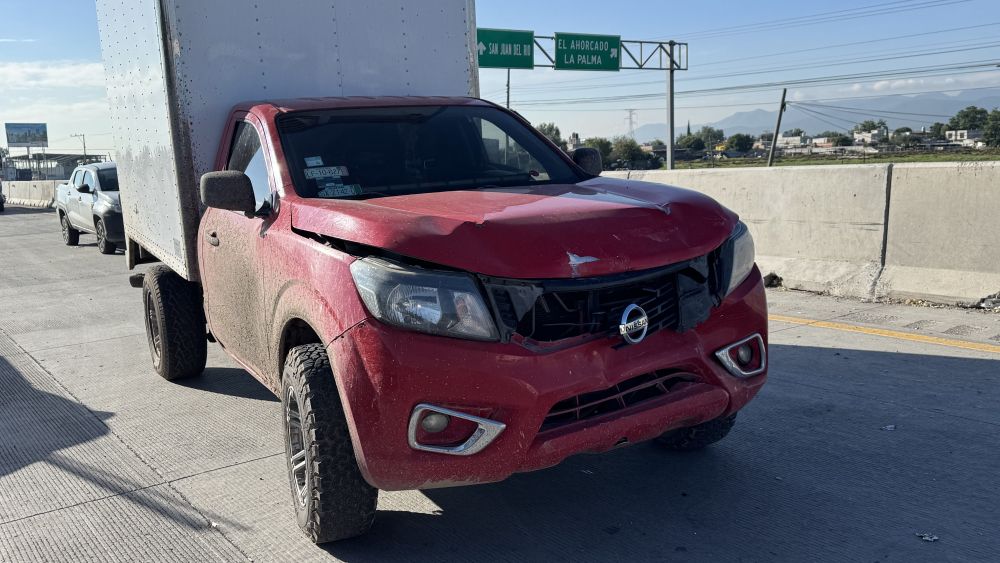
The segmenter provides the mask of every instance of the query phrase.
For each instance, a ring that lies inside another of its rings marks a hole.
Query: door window
[[[74,186],[80,186],[81,184],[83,174],[81,170],[75,170],[70,183]]]
[[[247,122],[239,122],[236,128],[226,170],[236,170],[244,172],[250,179],[254,191],[257,210],[260,210],[264,203],[270,200],[269,178],[266,166],[265,159],[259,136],[254,126]]]
[[[94,179],[93,173],[90,171],[86,171],[83,175],[83,180],[81,185],[84,184],[88,185],[92,191],[96,190],[96,183]]]

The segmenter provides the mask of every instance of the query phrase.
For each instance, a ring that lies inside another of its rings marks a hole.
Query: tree
[[[727,149],[742,152],[746,152],[752,149],[754,140],[750,135],[744,134],[734,134],[727,139],[726,144]]]
[[[983,128],[986,124],[989,113],[985,108],[981,108],[974,106],[969,106],[959,112],[949,120],[948,124],[949,130],[978,130]]]
[[[1000,147],[1000,109],[994,109],[989,115],[982,129],[983,133],[983,139],[986,144],[991,147]]]
[[[604,165],[608,166],[611,161],[612,145],[611,141],[606,138],[600,137],[592,137],[584,140],[582,145],[596,149],[600,152]]]
[[[804,130],[800,128],[795,128],[783,132],[781,137],[796,137],[804,135]]]
[[[722,129],[716,129],[709,126],[703,126],[696,135],[698,137],[702,140],[707,147],[712,147],[725,139],[725,135]]]
[[[536,129],[540,132],[563,150],[567,150],[567,143],[562,139],[560,129],[553,123],[540,123]]]
[[[760,140],[761,142],[766,144],[771,142],[772,141],[774,136],[773,132],[765,132],[760,135]]]
[[[853,146],[853,139],[849,136],[840,134],[835,137],[833,141],[833,145],[838,147],[847,146]]]
[[[705,143],[700,136],[693,135],[686,135],[679,138],[676,143],[679,148],[683,148],[692,151],[701,151],[705,149]]]
[[[661,150],[666,148],[666,145],[662,140],[658,139],[654,139],[650,144],[652,148],[657,150]]]
[[[887,124],[885,120],[881,119],[877,121],[869,119],[856,125],[853,130],[855,132],[869,132],[883,128],[887,128]]]
[[[946,124],[940,122],[936,122],[930,126],[929,131],[930,136],[934,139],[941,140],[945,139],[945,132],[947,128]]]
[[[893,133],[894,136],[899,136],[904,135],[908,133],[912,133],[912,128],[903,126],[905,127],[900,127],[894,130]]]
[[[612,141],[611,160],[616,161],[620,160],[630,163],[634,161],[647,160],[647,156],[642,150],[639,144],[633,138],[626,136],[617,136]]]
[[[820,133],[815,136],[818,138],[824,138],[835,139],[839,137],[845,135],[841,132],[829,130]]]

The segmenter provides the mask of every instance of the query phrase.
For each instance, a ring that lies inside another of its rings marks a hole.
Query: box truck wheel
[[[719,441],[726,437],[735,424],[736,412],[727,417],[719,418],[696,426],[669,431],[657,438],[657,442],[669,449],[681,451],[692,451],[702,449],[709,445]]]
[[[173,380],[194,376],[204,372],[207,356],[207,342],[205,322],[201,296],[197,285],[187,281],[165,266],[153,266],[146,273],[143,280],[143,295],[146,332],[155,371],[164,379]]]
[[[374,519],[378,491],[365,481],[357,464],[345,415],[339,397],[328,357],[321,343],[296,346],[288,354],[282,374],[282,396],[286,457],[294,506],[299,527],[316,543],[335,541],[361,535],[369,529]]]
[[[60,212],[59,216],[62,230],[62,237],[66,245],[71,246],[76,246],[79,241],[80,232],[71,226],[66,215]]]

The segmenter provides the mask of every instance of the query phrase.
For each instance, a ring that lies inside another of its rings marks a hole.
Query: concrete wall
[[[764,274],[774,273],[782,277],[784,286],[860,298],[916,298],[950,304],[975,304],[1000,291],[1000,162],[870,165],[615,172],[606,175],[676,185],[706,193],[740,214],[755,238],[759,264]]]
[[[7,204],[34,207],[51,207],[54,201],[56,187],[62,182],[58,181],[4,181],[1,186],[7,199]]]
[[[879,283],[879,292],[894,298],[919,298],[940,302],[974,302],[1000,291],[1000,162],[938,163],[895,165],[893,169],[885,268]]]
[[[832,166],[653,171],[607,174],[613,176],[676,185],[703,192],[740,214],[754,238],[758,254],[758,264],[765,275],[772,272],[781,276],[786,287],[824,292],[844,296],[870,296],[879,273],[883,238],[887,181],[890,167],[886,165],[830,165]]]

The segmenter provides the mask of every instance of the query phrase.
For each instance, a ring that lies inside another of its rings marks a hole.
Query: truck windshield
[[[279,118],[278,124],[286,159],[298,195],[309,198],[347,198],[358,199],[429,192],[556,183],[574,183],[583,179],[575,169],[533,132],[507,113],[491,107],[475,106],[414,106],[405,107],[341,109],[290,113]]]
[[[117,168],[105,168],[103,169],[97,169],[97,175],[101,191],[119,191],[118,182]]]

